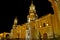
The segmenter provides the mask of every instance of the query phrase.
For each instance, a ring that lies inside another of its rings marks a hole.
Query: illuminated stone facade
[[[60,5],[59,1],[57,2],[53,0],[48,0],[51,2],[52,6],[51,7],[53,8],[54,12],[54,14],[49,13],[49,14],[46,15],[39,18],[38,18],[35,7],[32,1],[30,8],[29,6],[29,15],[27,17],[27,23],[21,25],[17,25],[18,21],[18,20],[17,16],[14,20],[14,23],[11,30],[11,33],[9,34],[10,38],[26,38],[26,40],[29,39],[39,39],[40,37],[38,36],[41,36],[42,39],[44,35],[42,34],[47,33],[48,38],[50,38],[54,36],[54,34],[56,38],[59,34],[60,36],[60,11],[59,7]]]
[[[54,23],[53,21],[54,27],[55,28],[56,27],[58,31],[57,33],[60,34],[59,30],[60,32],[60,0],[48,0],[51,2],[53,10],[54,10],[54,14],[53,18],[55,19],[53,19]]]
[[[2,32],[4,33],[0,33],[0,40],[2,38],[6,38],[6,34],[7,35],[11,34],[7,32]]]
[[[56,38],[59,34],[60,36],[60,32],[58,31],[60,31],[60,27],[59,23],[60,23],[59,19],[60,17],[58,17],[58,14],[60,14],[60,12],[58,12],[59,8],[58,10],[59,6],[58,8],[59,4],[55,4],[58,2],[52,0],[48,0],[51,2],[52,6],[51,6],[53,9],[54,10],[54,14],[49,13],[49,14],[46,15],[39,18],[38,17],[36,12],[35,7],[33,4],[33,2],[32,2],[30,7],[29,8],[29,15],[27,17],[27,23],[21,25],[17,25],[18,22],[17,21],[18,21],[15,17],[13,28],[11,30],[11,36],[10,34],[11,38],[22,38],[35,39],[39,39],[39,35],[40,37],[40,34],[42,39],[44,35],[42,34],[47,33],[48,38],[50,38],[54,36],[54,34]],[[58,5],[58,6],[57,7],[57,5]],[[16,23],[15,21],[16,20]]]

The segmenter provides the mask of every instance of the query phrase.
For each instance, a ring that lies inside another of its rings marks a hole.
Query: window
[[[44,22],[43,25],[44,28],[46,26]]]

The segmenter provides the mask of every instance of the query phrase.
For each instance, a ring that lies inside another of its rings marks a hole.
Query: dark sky
[[[15,0],[17,1],[13,0],[15,1],[9,0],[2,1],[4,0],[1,1],[0,10],[0,33],[5,32],[3,31],[8,32],[11,30],[14,20],[15,16],[19,17],[18,18],[18,24],[22,24],[27,22],[27,16],[29,13],[29,7],[31,3],[31,0]],[[39,17],[40,17],[49,13],[52,13],[53,15],[53,9],[51,7],[51,3],[47,0],[33,0],[34,4],[36,7],[36,11]]]

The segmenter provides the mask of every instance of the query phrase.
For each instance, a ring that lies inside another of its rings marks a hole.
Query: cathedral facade
[[[54,12],[54,14],[52,14],[50,13],[46,15],[39,18],[38,17],[37,12],[36,14],[35,4],[34,6],[33,1],[31,4],[29,8],[29,15],[27,17],[27,23],[21,25],[17,25],[18,21],[18,18],[17,17],[14,19],[14,23],[12,27],[10,34],[9,32],[9,37],[12,38],[26,38],[26,40],[29,39],[39,39],[40,37],[43,38],[45,33],[46,35],[47,33],[47,37],[50,38],[56,37],[60,36],[60,31],[59,33],[60,29],[60,1],[50,0],[49,1],[51,2],[52,6],[51,7],[53,8]]]
[[[19,38],[17,37],[22,38],[27,38],[31,39],[33,38],[36,39],[34,38],[38,39],[40,35],[42,39],[44,35],[45,32],[47,34],[48,38],[51,38],[55,36],[56,38],[59,34],[60,36],[60,31],[59,33],[60,29],[60,24],[59,26],[60,22],[60,16],[58,16],[60,13],[60,11],[57,10],[60,10],[59,7],[60,4],[59,1],[48,0],[51,2],[53,10],[54,10],[54,14],[52,14],[50,13],[46,15],[39,18],[38,18],[35,7],[33,3],[31,3],[31,6],[29,8],[29,15],[27,17],[27,23],[26,23],[22,25],[17,25],[18,22],[16,21],[18,21],[17,18],[15,18],[13,28],[11,30],[11,34],[12,38]]]

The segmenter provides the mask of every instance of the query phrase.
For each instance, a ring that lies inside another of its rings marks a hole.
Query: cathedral
[[[5,33],[5,32],[3,33],[5,36],[2,37],[6,37],[7,34],[9,35],[9,38],[22,38],[22,39],[25,39],[28,40],[28,39],[31,40],[31,39],[39,39],[41,37],[42,39],[44,36],[46,37],[44,34],[46,34],[47,35],[47,38],[59,37],[60,36],[60,1],[59,0],[49,0],[49,2],[51,2],[52,5],[51,7],[53,8],[54,11],[54,14],[52,14],[50,13],[44,16],[41,17],[39,19],[37,13],[36,12],[35,6],[32,1],[30,7],[29,7],[29,15],[27,15],[27,23],[21,25],[18,25],[18,18],[16,16],[14,20],[14,23],[13,25],[10,33]],[[5,33],[5,34],[4,33]],[[1,34],[2,35],[2,34]]]

